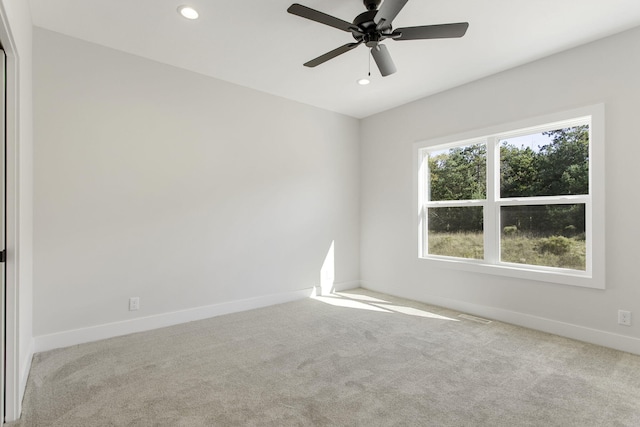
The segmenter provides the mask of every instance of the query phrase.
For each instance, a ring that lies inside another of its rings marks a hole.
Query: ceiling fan
[[[425,39],[450,38],[458,38],[464,36],[469,25],[468,22],[410,27],[393,29],[392,22],[409,0],[384,0],[362,0],[367,11],[357,16],[352,23],[340,19],[302,5],[294,3],[286,10],[290,13],[308,19],[351,33],[356,42],[348,43],[307,62],[303,66],[314,67],[351,50],[363,43],[371,49],[371,53],[382,75],[387,76],[396,72],[396,67],[385,45],[380,43],[387,38],[398,41]],[[382,2],[382,6],[378,8]]]

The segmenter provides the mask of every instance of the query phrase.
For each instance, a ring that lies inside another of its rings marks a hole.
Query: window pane
[[[589,125],[583,125],[500,140],[500,194],[502,198],[517,197],[589,194]]]
[[[567,204],[563,205],[510,206],[501,208],[501,261],[506,262],[581,270],[586,270],[585,210],[585,204]]]
[[[450,256],[454,257],[480,259],[484,259],[483,232],[483,209],[480,205],[471,207],[454,207],[428,208],[428,253],[434,255]]]
[[[486,199],[486,144],[474,144],[450,149],[430,152],[428,156],[428,163],[430,175],[430,201]]]

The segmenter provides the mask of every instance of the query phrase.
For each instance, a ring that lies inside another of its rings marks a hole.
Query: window
[[[604,193],[603,105],[599,105],[475,132],[416,144],[418,197],[418,248],[420,257],[446,266],[552,282],[604,289]]]

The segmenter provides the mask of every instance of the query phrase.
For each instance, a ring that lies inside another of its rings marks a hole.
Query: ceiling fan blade
[[[303,65],[307,67],[315,67],[327,61],[336,57],[353,49],[361,44],[363,42],[358,42],[356,43],[351,43],[343,45],[314,59],[309,61]]]
[[[395,40],[408,40],[427,39],[450,38],[458,38],[464,36],[469,25],[466,21],[461,23],[458,23],[435,25],[399,28],[394,30],[393,34],[400,34],[400,37],[391,37]]]
[[[351,29],[355,28],[351,23],[334,17],[319,11],[307,7],[296,3],[293,3],[287,10],[289,13],[308,19],[351,33]]]
[[[393,61],[385,45],[379,44],[372,48],[371,49],[371,53],[380,71],[382,76],[387,76],[396,72],[397,70]]]
[[[390,27],[393,20],[398,14],[406,4],[408,0],[384,0],[374,18],[374,22],[376,23],[377,29],[381,29],[383,27]]]

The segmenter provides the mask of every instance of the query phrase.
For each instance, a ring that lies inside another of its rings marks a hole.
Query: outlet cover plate
[[[631,326],[631,312],[629,311],[623,310],[619,310],[618,313],[618,322],[620,325]]]

